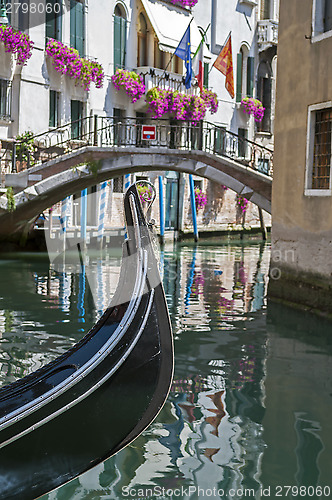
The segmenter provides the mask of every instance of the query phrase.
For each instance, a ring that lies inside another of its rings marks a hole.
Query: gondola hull
[[[128,258],[121,270],[119,290],[112,305],[93,329],[77,346],[54,362],[22,380],[0,390],[0,482],[0,499],[35,499],[79,475],[112,455],[128,444],[148,426],[160,410],[168,394],[173,371],[173,346],[169,319],[162,284],[156,280],[158,270],[147,228],[136,190],[134,186],[127,192],[125,205],[129,236],[125,254]],[[129,289],[132,295],[126,300]]]

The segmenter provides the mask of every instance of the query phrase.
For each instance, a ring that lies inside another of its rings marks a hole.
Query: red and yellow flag
[[[226,76],[225,87],[229,93],[233,99],[235,94],[234,91],[234,86],[233,63],[232,54],[231,33],[229,35],[226,42],[216,60],[213,65],[217,69]]]

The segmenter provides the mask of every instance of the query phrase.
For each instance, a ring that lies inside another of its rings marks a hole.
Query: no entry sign
[[[142,139],[145,140],[155,140],[156,138],[156,126],[154,125],[143,125],[142,128]]]

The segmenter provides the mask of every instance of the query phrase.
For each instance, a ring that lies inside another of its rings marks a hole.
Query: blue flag
[[[188,90],[191,86],[192,74],[191,47],[190,38],[190,25],[189,25],[178,46],[175,51],[175,55],[176,55],[180,58],[185,61],[186,73],[185,82],[185,86]]]

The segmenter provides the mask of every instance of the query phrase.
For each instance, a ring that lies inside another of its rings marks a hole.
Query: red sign
[[[156,138],[156,126],[154,125],[143,125],[142,128],[142,139],[145,140],[155,140]]]

